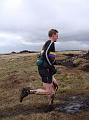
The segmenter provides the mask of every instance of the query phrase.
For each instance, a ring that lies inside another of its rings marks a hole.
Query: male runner
[[[20,97],[20,102],[22,102],[23,98],[29,95],[30,94],[37,94],[44,95],[48,95],[49,101],[49,105],[52,105],[53,103],[55,92],[58,88],[58,84],[55,78],[54,77],[55,72],[56,74],[56,70],[54,66],[55,60],[55,55],[56,57],[55,50],[55,42],[57,41],[58,37],[58,31],[55,29],[51,29],[50,31],[49,29],[48,35],[49,39],[47,40],[43,46],[42,50],[40,54],[40,57],[42,61],[43,59],[43,63],[39,65],[38,66],[38,71],[41,77],[43,84],[43,90],[42,88],[40,89],[35,89],[35,90],[28,88],[30,87],[24,88],[22,89]]]

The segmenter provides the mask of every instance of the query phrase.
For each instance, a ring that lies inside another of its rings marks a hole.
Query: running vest
[[[55,46],[54,42],[53,42],[50,40],[49,40],[44,43],[46,44],[44,44],[42,49],[40,55],[48,64],[48,65],[52,66],[54,64],[55,60],[55,55],[56,57],[55,50]]]

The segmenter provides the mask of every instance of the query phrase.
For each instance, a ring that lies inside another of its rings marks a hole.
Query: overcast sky
[[[59,30],[59,39],[57,43],[56,44],[56,50],[65,50],[76,49],[89,50],[89,0],[0,0],[0,53],[2,53],[14,51],[19,51],[24,49],[31,50],[41,50],[43,44],[48,38],[47,39],[47,34],[49,29],[54,28]]]

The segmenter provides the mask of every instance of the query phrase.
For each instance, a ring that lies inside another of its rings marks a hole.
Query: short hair
[[[51,37],[53,36],[51,35],[58,33],[58,30],[54,29],[50,29],[48,33],[48,36]]]

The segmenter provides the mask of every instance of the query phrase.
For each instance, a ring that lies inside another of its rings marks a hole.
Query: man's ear
[[[52,34],[52,37],[54,37],[54,34]]]

